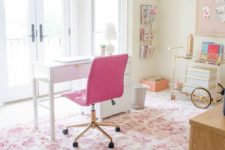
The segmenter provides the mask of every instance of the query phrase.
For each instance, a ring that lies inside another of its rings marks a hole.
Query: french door
[[[0,40],[0,54],[2,58],[0,61],[0,89],[1,87],[0,101],[8,101],[32,97],[32,63],[35,61],[46,61],[51,60],[57,57],[68,55],[70,54],[69,19],[69,0],[4,0],[0,0],[0,31],[3,31]]]

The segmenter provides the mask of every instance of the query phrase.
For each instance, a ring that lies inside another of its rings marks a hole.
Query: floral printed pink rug
[[[115,132],[115,128],[103,128],[113,137],[115,150],[188,150],[189,134],[189,119],[194,116],[204,111],[193,106],[190,100],[181,100],[171,101],[168,96],[164,97],[157,94],[149,93],[146,98],[145,109],[137,111],[132,111],[129,113],[123,113],[112,117],[106,120],[108,121],[115,122],[121,125],[121,132]],[[89,116],[85,115],[74,114],[74,115],[65,116],[64,118],[57,118],[56,125],[56,142],[51,142],[49,135],[49,127],[48,118],[42,119],[39,123],[39,130],[33,130],[33,122],[25,123],[2,129],[0,129],[0,150],[68,150],[73,149],[72,144],[74,137],[80,133],[84,128],[76,128],[70,129],[68,135],[63,135],[62,130],[65,125],[86,122],[89,120]],[[103,150],[108,149],[109,140],[96,130],[91,130],[79,139],[79,149],[83,150]]]

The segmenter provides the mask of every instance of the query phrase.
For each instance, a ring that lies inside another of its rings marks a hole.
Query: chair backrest
[[[98,57],[93,60],[89,74],[88,78],[86,96],[86,104],[89,105],[104,101],[109,100],[120,97],[122,96],[124,88],[124,74],[126,66],[128,59],[128,55],[126,54],[123,54],[119,55],[114,55],[102,57]]]

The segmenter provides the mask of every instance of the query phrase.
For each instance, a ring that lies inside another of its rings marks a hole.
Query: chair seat
[[[82,89],[84,90],[75,91],[63,94],[62,96],[67,98],[76,103],[82,106],[88,106],[86,102],[86,89]]]

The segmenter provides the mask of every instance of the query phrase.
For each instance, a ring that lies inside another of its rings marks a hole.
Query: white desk
[[[55,62],[49,63],[35,63],[33,67],[33,95],[34,101],[33,99],[34,115],[34,127],[38,129],[38,112],[37,89],[37,81],[43,81],[49,83],[49,95],[50,99],[49,103],[50,109],[50,119],[51,139],[55,141],[55,118],[54,111],[55,113],[54,106],[54,84],[69,81],[75,80],[83,78],[86,78],[89,72],[90,67],[91,63],[91,60],[87,61],[68,63],[59,63]],[[131,107],[130,90],[130,71],[131,66],[130,65],[131,59],[129,58],[124,77],[124,93],[122,97],[120,98],[115,99],[115,100],[119,99],[114,106],[111,103],[111,101],[108,101],[96,104],[96,115],[99,120],[103,120],[102,119],[113,115],[119,113],[129,111]]]
[[[35,63],[33,67],[33,97],[34,117],[34,127],[38,129],[38,111],[37,90],[37,81],[43,81],[49,83],[49,96],[50,102],[49,100],[50,112],[50,119],[51,139],[54,140],[55,138],[55,116],[54,111],[55,113],[54,106],[54,84],[63,82],[70,81],[87,77],[89,70],[91,62],[91,59],[90,61],[86,61],[69,63],[60,63],[56,62],[46,63]]]

